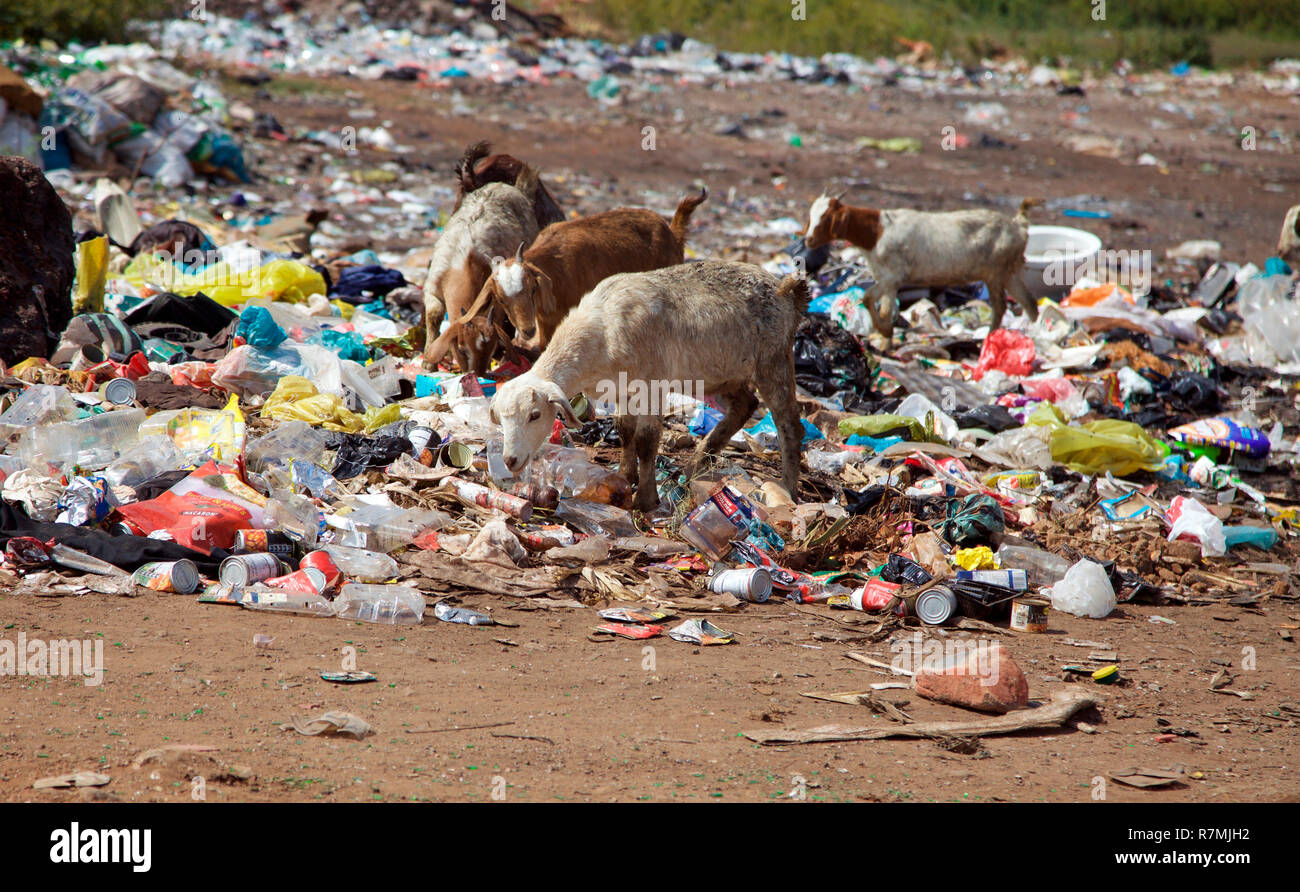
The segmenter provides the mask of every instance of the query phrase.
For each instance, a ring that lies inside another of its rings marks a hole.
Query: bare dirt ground
[[[90,793],[32,791],[37,778],[87,769],[113,776],[100,795],[127,801],[191,801],[195,776],[204,778],[207,801],[486,801],[503,790],[506,801],[753,801],[805,796],[820,801],[1092,801],[1097,779],[1122,768],[1185,766],[1185,781],[1168,790],[1142,791],[1107,782],[1109,801],[1271,801],[1295,799],[1300,655],[1289,631],[1300,625],[1300,604],[1275,596],[1252,607],[1125,604],[1102,621],[1052,614],[1050,635],[996,634],[1026,672],[1036,701],[1078,684],[1099,695],[1102,706],[1057,731],[982,739],[964,755],[928,741],[880,741],[763,748],[740,736],[746,729],[889,724],[863,707],[808,699],[801,693],[861,690],[888,677],[844,657],[851,650],[889,661],[888,643],[865,640],[877,621],[868,615],[774,602],[708,618],[737,634],[734,645],[699,648],[662,638],[647,642],[590,640],[595,612],[478,593],[461,601],[518,626],[473,628],[436,622],[406,629],[250,613],[175,596],[40,598],[0,595],[3,637],[103,639],[106,675],[97,688],[69,678],[0,677],[0,796],[5,800],[76,800]],[[449,93],[415,83],[335,81],[300,90],[232,88],[289,127],[339,128],[351,107],[377,107],[398,141],[420,147],[402,162],[446,182],[464,143],[482,138],[540,165],[564,207],[588,212],[678,193],[703,180],[714,196],[697,215],[691,242],[698,253],[744,254],[746,240],[726,235],[723,223],[802,215],[824,184],[853,182],[848,198],[856,203],[950,207],[987,201],[1014,205],[1022,195],[1103,197],[1115,218],[1082,222],[1112,246],[1163,251],[1186,238],[1218,238],[1228,259],[1263,261],[1274,244],[1285,207],[1300,199],[1300,162],[1288,151],[1241,150],[1235,128],[1248,124],[1297,137],[1300,105],[1256,92],[1133,98],[1098,89],[1085,97],[1037,93],[999,98],[1012,113],[1009,127],[966,127],[956,97],[920,98],[890,87],[848,96],[842,88],[785,84],[718,90],[676,85],[619,109],[601,110],[575,82],[511,89],[470,85],[462,88],[477,114],[451,117]],[[1061,667],[1088,654],[1064,638],[1098,641],[1117,651],[1123,684],[1110,687],[1064,681]],[[320,150],[246,138],[260,172],[312,177],[321,169]],[[331,709],[356,713],[376,728],[365,741],[300,736],[287,723]],[[1119,161],[1061,149],[1058,139],[1085,103],[1091,130],[1122,138],[1130,147]],[[854,151],[851,141],[862,136],[919,136],[925,148],[918,156]],[[949,123],[975,138],[984,131],[1017,147],[939,151],[940,130]],[[883,692],[919,722],[971,715],[899,691]],[[348,647],[378,682],[346,687],[321,681],[320,673],[341,668]],[[1209,690],[1212,676],[1226,667],[1248,699]],[[719,123],[749,114],[751,139],[715,135]],[[175,744],[211,746],[213,751],[174,750],[132,764],[147,750]],[[364,150],[345,163],[363,168],[391,158]],[[357,226],[378,247],[416,247]],[[1151,151],[1169,170],[1132,165],[1140,151]],[[1188,105],[1194,120],[1160,109],[1165,100]],[[656,127],[657,150],[640,149],[645,125]],[[257,633],[275,637],[269,650],[253,647]],[[1253,559],[1297,561],[1292,550]],[[787,145],[788,132],[801,134],[803,148]],[[1071,222],[1045,211],[1038,222]],[[292,187],[261,183],[265,195]]]

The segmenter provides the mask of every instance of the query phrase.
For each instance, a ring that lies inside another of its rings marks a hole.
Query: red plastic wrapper
[[[163,529],[175,542],[209,554],[215,548],[231,548],[238,530],[264,527],[265,498],[240,480],[234,469],[209,461],[167,492],[154,499],[122,506],[117,509],[118,514],[139,536]]]
[[[980,358],[973,374],[974,380],[980,380],[988,371],[997,370],[1013,376],[1024,376],[1031,372],[1036,353],[1033,340],[1022,333],[1006,329],[996,329],[987,336],[982,346]]]
[[[33,537],[14,537],[9,540],[5,547],[4,563],[8,566],[17,567],[29,567],[42,566],[50,562],[50,547],[45,542]]]

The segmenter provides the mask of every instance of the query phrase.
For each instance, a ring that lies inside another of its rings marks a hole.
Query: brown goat
[[[621,208],[549,226],[525,252],[522,245],[514,258],[498,264],[463,320],[467,322],[489,305],[503,311],[518,333],[523,350],[543,350],[561,321],[600,281],[619,273],[642,272],[680,264],[684,259],[684,242],[692,213],[707,197],[707,189],[681,200],[671,222],[654,212],[639,208]],[[457,338],[454,325],[442,337]]]
[[[490,154],[490,143],[485,140],[468,146],[454,168],[459,190],[453,211],[458,210],[464,197],[487,183],[496,182],[511,184],[515,183],[526,164],[513,156],[501,153]],[[540,184],[533,198],[535,215],[539,229],[564,220],[565,215],[552,195],[544,184]]]

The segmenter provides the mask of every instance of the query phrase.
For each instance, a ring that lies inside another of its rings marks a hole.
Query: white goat
[[[866,250],[876,282],[868,291],[866,305],[877,331],[891,340],[897,309],[897,291],[904,286],[950,286],[983,280],[990,291],[994,329],[999,326],[1006,309],[1005,293],[1008,289],[1033,320],[1037,318],[1037,305],[1020,278],[1028,236],[1027,209],[1042,202],[1026,198],[1015,218],[986,209],[944,212],[925,212],[906,209],[882,210],[847,206],[834,197],[823,194],[812,205],[804,242],[810,251],[841,238]],[[885,298],[885,312],[881,315],[878,300]]]
[[[656,393],[671,382],[696,381],[724,407],[724,417],[697,448],[695,460],[725,444],[750,417],[757,405],[751,384],[771,410],[780,435],[784,486],[793,495],[797,494],[802,433],[795,396],[793,341],[809,297],[806,282],[794,276],[781,280],[750,263],[707,261],[673,266],[646,272],[618,274],[601,281],[561,323],[532,370],[500,386],[491,406],[491,419],[503,426],[503,460],[515,472],[526,466],[550,435],[557,412],[571,427],[578,423],[568,401],[574,393],[607,388],[621,377]],[[662,430],[661,407],[652,407],[653,414],[619,414],[618,427],[623,443],[622,474],[638,487],[634,508],[649,512],[658,504],[654,465]]]

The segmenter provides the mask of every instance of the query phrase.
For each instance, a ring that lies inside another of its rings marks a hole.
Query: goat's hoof
[[[638,493],[632,504],[632,509],[647,515],[652,513],[659,507],[659,500],[656,492],[652,497],[644,498]]]

